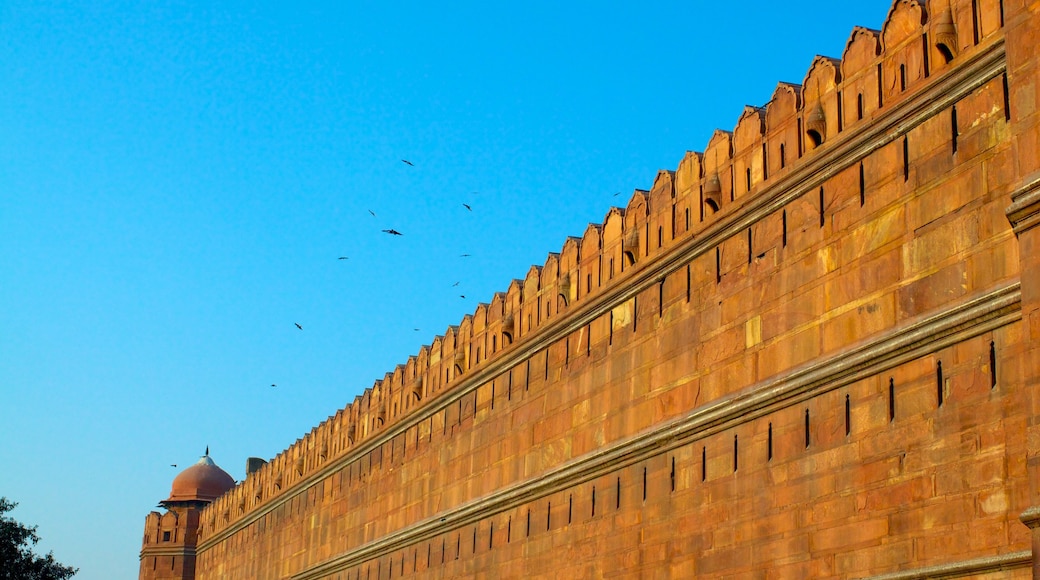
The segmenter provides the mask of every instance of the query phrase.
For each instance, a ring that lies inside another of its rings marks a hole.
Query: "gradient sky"
[[[675,169],[686,150],[702,150],[716,127],[732,131],[745,104],[764,106],[779,81],[801,83],[815,54],[840,57],[854,24],[880,29],[890,2],[525,2],[507,6],[488,3],[317,2],[313,3],[218,2],[0,1],[0,494],[21,504],[9,515],[39,527],[42,551],[81,569],[78,580],[136,578],[144,516],[169,494],[171,480],[209,447],[214,461],[241,480],[247,456],[273,457],[497,292],[605,216],[611,205],[626,205],[634,188],[649,189],[658,169]]]

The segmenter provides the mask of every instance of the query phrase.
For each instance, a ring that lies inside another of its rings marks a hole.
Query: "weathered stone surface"
[[[732,133],[717,131],[701,153],[688,153],[675,171],[659,171],[650,191],[636,191],[624,210],[616,210],[480,308],[198,515],[197,578],[688,578],[855,578],[954,567],[965,577],[1029,577],[1032,533],[1018,515],[1040,502],[1040,300],[1040,180],[1040,64],[1033,40],[1040,38],[1040,8],[1023,0],[951,0],[950,4],[896,0],[881,31],[853,30],[841,62],[814,60],[802,87],[780,84],[765,109],[747,108]],[[169,578],[152,574],[143,550],[141,578]]]

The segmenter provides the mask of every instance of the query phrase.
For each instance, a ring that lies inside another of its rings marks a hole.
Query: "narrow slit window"
[[[692,267],[688,264],[686,271],[686,302],[689,303],[691,299],[692,283]]]
[[[591,516],[595,517],[596,509],[596,490],[595,486],[592,486],[591,495]]]
[[[730,198],[733,202],[735,198],[736,182],[735,173],[735,169],[734,165],[730,165]]]
[[[779,147],[779,155],[780,167],[782,170],[785,166],[786,161],[785,148],[785,144],[781,143]]]
[[[715,257],[716,275],[716,282],[717,284],[721,283],[721,251],[719,247],[716,247]]]
[[[787,221],[787,214],[785,208],[782,212],[782,247],[786,247],[788,241],[788,237],[787,230],[788,232]]]
[[[979,21],[978,4],[977,0],[972,0],[971,5],[972,22],[973,44],[976,45],[979,43]]]
[[[768,150],[767,146],[764,141],[762,144],[762,177],[763,181],[768,179]]]
[[[894,378],[890,377],[889,384],[888,394],[889,404],[889,418],[890,422],[894,421],[896,409],[895,394]]]
[[[859,165],[859,199],[861,207],[865,205],[865,175],[864,164],[861,162]]]
[[[621,499],[621,480],[620,476],[616,478],[616,509],[620,509]]]
[[[752,177],[750,168],[746,168],[745,172],[746,182],[746,192],[750,192],[752,188]]]
[[[645,503],[647,496],[647,468],[645,467],[643,468],[642,491],[642,498]]]
[[[909,177],[909,152],[908,139],[905,135],[902,142],[903,171],[904,181],[908,181]]]
[[[879,62],[876,67],[877,87],[877,104],[879,109],[883,108],[884,104],[883,97],[883,71],[882,66]]]
[[[991,340],[989,347],[989,363],[990,383],[991,389],[997,387],[997,365],[995,343]]]
[[[923,57],[922,61],[924,77],[927,78],[930,76],[930,63],[929,56],[930,52],[929,37],[927,32],[921,36],[922,44],[922,53]]]
[[[810,439],[810,414],[809,409],[805,409],[804,418],[804,436],[805,448],[809,449],[811,440]]]
[[[942,361],[937,361],[936,370],[937,403],[937,407],[942,407],[944,403],[944,381],[942,365]]]
[[[844,111],[843,102],[843,95],[842,91],[837,91],[837,128],[838,132],[843,131],[844,126],[843,109]]]
[[[825,225],[825,195],[824,188],[821,186],[819,190],[819,225],[822,229]]]
[[[1010,101],[1007,72],[1005,72],[1002,76],[1003,101],[1004,109],[1004,116],[1005,122],[1010,122],[1011,118],[1010,105]]]
[[[768,423],[767,438],[767,462],[772,460],[773,456],[773,426],[771,422]]]
[[[738,435],[734,433],[733,446],[733,470],[735,473],[738,469]]]
[[[636,332],[637,328],[638,316],[638,295],[633,297],[632,320],[632,333]]]
[[[850,396],[846,393],[845,400],[845,435],[848,436],[851,434],[851,419]]]
[[[568,500],[568,525],[572,523],[573,507],[573,495],[569,493]]]
[[[671,459],[670,484],[671,491],[675,492],[676,486],[676,468],[675,459],[674,455]]]
[[[906,78],[906,68],[905,64],[900,64],[899,70],[900,80],[900,90],[901,92],[906,90],[907,83]]]
[[[551,502],[547,502],[547,514],[546,529],[547,531],[551,529]]]
[[[862,120],[864,116],[864,109],[863,94],[859,93],[857,96],[857,120]]]
[[[749,227],[747,231],[747,247],[748,245],[747,260],[748,264],[752,263],[753,250],[752,235],[752,229]]]
[[[802,118],[799,117],[797,120],[797,149],[796,153],[800,157],[804,151],[803,134],[803,123]]]
[[[699,215],[699,221],[702,222],[704,221],[705,213],[705,200],[703,190],[703,184],[699,188],[699,206],[700,210]]]
[[[701,475],[701,480],[702,482],[706,480],[707,469],[706,458],[706,446],[702,448],[702,455],[701,468],[702,466]]]
[[[952,153],[956,155],[958,148],[958,133],[957,110],[955,105],[951,107],[951,141]]]

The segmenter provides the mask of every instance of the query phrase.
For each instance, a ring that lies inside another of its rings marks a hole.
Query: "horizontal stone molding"
[[[194,557],[196,554],[196,550],[194,547],[180,546],[149,546],[141,550],[139,559],[143,560],[148,557],[165,557],[169,556],[184,557]]]
[[[1005,212],[1017,236],[1040,223],[1040,172],[1033,175],[1011,194],[1012,203]]]
[[[861,580],[915,580],[957,578],[1029,567],[1032,565],[1032,551],[1021,551],[996,556],[992,556],[958,562],[862,578]]]
[[[629,438],[611,444],[524,481],[501,489],[487,496],[441,513],[340,555],[293,576],[292,580],[315,580],[466,526],[709,436],[866,378],[1017,321],[1021,319],[1021,290],[1017,282],[976,296],[940,312],[910,321],[870,340],[819,359],[709,404]]]
[[[880,148],[890,143],[1006,71],[1005,41],[1000,38],[969,56],[957,67],[952,67],[934,76],[918,91],[879,113],[873,122],[846,130],[792,165],[790,172],[759,192],[726,209],[700,233],[669,248],[652,259],[641,261],[625,272],[617,284],[586,300],[578,301],[567,314],[549,322],[530,335],[522,337],[499,356],[488,360],[461,377],[456,385],[435,395],[428,402],[354,446],[350,451],[308,474],[283,493],[256,507],[198,544],[198,551],[202,553],[261,518],[341,469],[417,425],[439,413],[485,384],[656,284],[729,238],[740,233]],[[211,515],[204,513],[203,522]]]

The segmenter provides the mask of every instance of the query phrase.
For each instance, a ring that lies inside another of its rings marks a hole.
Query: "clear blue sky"
[[[213,459],[239,480],[249,455],[271,458],[507,285],[629,197],[635,188],[649,188],[658,169],[674,169],[686,150],[702,150],[715,128],[732,130],[745,104],[765,105],[778,81],[801,82],[815,54],[839,57],[853,25],[880,28],[890,2],[599,2],[445,3],[85,2],[8,0],[0,4],[0,495],[21,503],[11,516],[39,527],[43,547],[89,580],[136,577],[144,516],[168,495],[171,479],[210,446]]]

